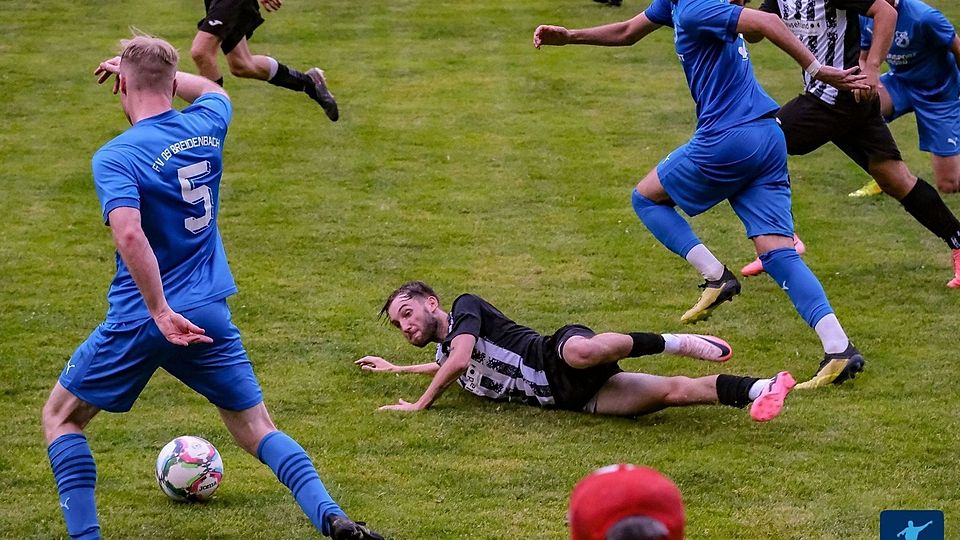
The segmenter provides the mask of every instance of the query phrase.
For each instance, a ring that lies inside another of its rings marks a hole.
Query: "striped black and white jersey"
[[[516,401],[543,407],[551,407],[556,403],[548,382],[545,367],[550,348],[545,343],[546,337],[527,327],[515,323],[496,308],[478,296],[471,294],[463,294],[456,299],[449,314],[449,331],[445,340],[437,345],[436,362],[441,365],[447,360],[453,338],[462,334],[469,334],[477,338],[467,370],[459,377],[458,382],[464,389],[476,395],[500,401]]]
[[[875,0],[763,0],[760,10],[779,15],[786,25],[813,54],[822,65],[843,69],[847,69],[858,65],[860,46],[860,34],[859,15],[865,15]],[[832,105],[836,103],[839,90],[822,82],[813,80],[804,72],[805,91]]]

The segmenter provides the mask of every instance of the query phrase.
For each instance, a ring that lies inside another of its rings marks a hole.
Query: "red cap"
[[[666,540],[683,540],[685,519],[681,492],[671,480],[654,469],[627,464],[620,464],[602,468],[586,476],[573,488],[568,515],[572,540],[603,540],[608,530],[622,519],[635,516],[646,516],[661,522],[669,532]]]

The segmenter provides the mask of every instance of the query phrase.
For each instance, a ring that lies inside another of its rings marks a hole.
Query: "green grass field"
[[[805,260],[820,277],[844,326],[868,359],[867,372],[853,384],[793,395],[782,417],[766,425],[753,424],[745,411],[719,407],[678,409],[630,420],[487,403],[452,387],[430,411],[416,414],[377,413],[381,404],[418,397],[427,379],[360,373],[351,361],[373,353],[401,362],[427,362],[432,353],[413,349],[375,317],[385,295],[405,279],[426,279],[448,303],[463,291],[480,293],[515,319],[545,332],[574,321],[602,330],[684,331],[678,318],[697,298],[699,275],[658,244],[632,213],[628,196],[635,182],[695,129],[693,106],[666,30],[631,48],[531,48],[532,31],[539,22],[584,26],[628,18],[647,4],[630,0],[619,10],[577,1],[374,2],[291,0],[256,33],[252,48],[298,68],[322,65],[341,104],[341,122],[332,125],[305,96],[226,76],[236,113],[227,144],[220,224],[240,293],[230,302],[276,423],[306,446],[330,491],[348,512],[395,539],[562,539],[568,492],[576,480],[596,467],[621,461],[651,465],[670,475],[685,493],[689,539],[877,539],[880,510],[895,508],[943,509],[950,539],[960,534],[956,332],[960,292],[948,290],[949,251],[889,199],[850,200],[846,196],[867,178],[834,147],[791,160],[797,228],[811,250]],[[40,430],[40,409],[69,355],[106,313],[104,296],[114,270],[112,241],[101,221],[88,164],[93,151],[127,126],[117,101],[91,74],[132,26],[166,37],[186,56],[203,6],[198,0],[81,2],[50,0],[33,3],[0,2],[0,163],[0,538],[64,538],[66,534]],[[211,405],[166,374],[158,372],[130,414],[100,414],[87,430],[99,471],[98,504],[105,538],[308,538],[317,536],[289,493],[264,466],[234,445]],[[820,344],[772,280],[746,279],[743,295],[695,330],[724,336],[737,350],[724,372],[767,375],[786,368],[806,379],[820,362]],[[152,479],[156,453],[177,434],[201,435],[219,446],[226,465],[224,484],[211,504],[172,504]],[[738,221],[726,204],[692,221],[701,238],[728,264],[737,268],[754,256]],[[800,69],[768,43],[751,47],[758,78],[779,102],[800,91]],[[624,368],[660,374],[706,375],[718,367],[686,360],[653,357],[623,362]],[[912,170],[930,179],[930,156],[919,153],[913,118],[892,125]],[[960,7],[947,0],[931,0],[956,22]],[[946,201],[960,213],[960,197]]]

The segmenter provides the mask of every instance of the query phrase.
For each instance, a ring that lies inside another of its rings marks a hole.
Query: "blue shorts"
[[[195,344],[188,347],[175,346],[166,340],[152,319],[123,323],[102,322],[73,354],[59,377],[60,384],[79,398],[104,410],[112,412],[125,412],[129,410],[157,368],[161,367],[209,400],[218,407],[233,411],[242,411],[263,401],[262,393],[240,338],[239,330],[232,324],[230,311],[226,299],[182,312],[183,316],[202,328],[214,342],[210,344]]]
[[[881,84],[887,89],[893,104],[893,114],[886,120],[891,121],[910,112],[915,113],[919,137],[919,150],[939,156],[946,157],[960,154],[960,91],[953,91],[946,99],[940,100],[925,96],[911,88],[909,84],[900,78],[888,73],[880,77]]]
[[[696,135],[691,141],[675,150],[657,165],[657,173],[663,187],[672,200],[688,215],[692,217],[704,212],[724,200],[729,200],[734,211],[744,224],[748,238],[764,235],[794,236],[791,203],[791,193],[786,161],[787,153],[783,132],[773,118],[757,120],[708,137]]]

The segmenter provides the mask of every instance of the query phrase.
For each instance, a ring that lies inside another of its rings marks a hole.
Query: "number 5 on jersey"
[[[181,193],[183,200],[190,204],[203,203],[204,213],[199,217],[189,217],[184,219],[184,225],[187,230],[195,234],[201,232],[209,226],[212,219],[212,190],[207,186],[193,187],[193,181],[201,178],[210,173],[210,162],[205,160],[194,164],[180,168],[177,172],[181,188]]]

